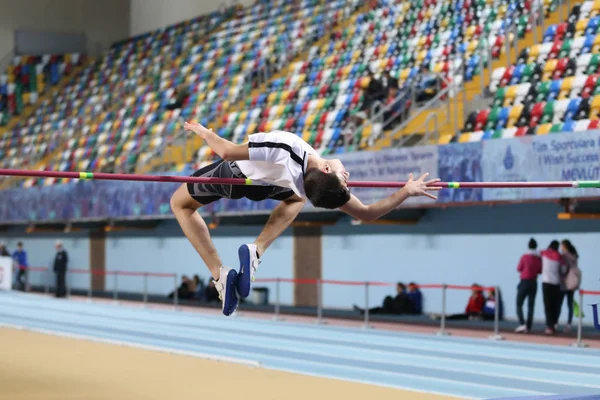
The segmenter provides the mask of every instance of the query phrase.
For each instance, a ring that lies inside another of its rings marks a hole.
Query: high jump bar
[[[108,173],[74,172],[30,170],[8,169],[0,169],[0,176],[8,176],[42,178],[61,178],[87,180],[109,180],[132,181],[188,183],[235,185],[252,185],[256,184],[250,179],[232,178],[215,178],[180,176],[154,175]],[[596,181],[557,181],[535,182],[436,182],[429,186],[455,189],[464,188],[600,188],[600,180]],[[349,181],[347,187],[368,188],[400,188],[405,186],[407,182],[383,181]]]

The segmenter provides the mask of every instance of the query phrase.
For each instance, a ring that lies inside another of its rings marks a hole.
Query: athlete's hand
[[[412,172],[405,186],[409,196],[425,196],[432,199],[436,199],[438,197],[428,192],[431,191],[439,191],[442,187],[429,186],[440,181],[440,179],[436,179],[425,181],[425,178],[430,174],[426,173],[416,180],[414,180]]]
[[[198,123],[194,122],[185,122],[184,125],[184,129],[195,133],[201,137],[204,138],[207,133],[212,133],[212,131],[206,128],[202,125]]]

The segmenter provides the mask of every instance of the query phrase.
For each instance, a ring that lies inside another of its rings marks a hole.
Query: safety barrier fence
[[[370,321],[369,309],[371,305],[369,299],[370,287],[395,287],[396,283],[364,281],[350,281],[319,279],[301,279],[279,278],[268,278],[264,279],[257,279],[255,283],[275,283],[275,297],[274,320],[280,320],[280,287],[282,283],[309,285],[317,285],[317,315],[316,324],[323,324],[323,285],[358,286],[364,288],[364,315],[363,328],[371,328]],[[440,289],[442,292],[440,323],[440,329],[437,334],[443,336],[449,335],[446,329],[446,321],[447,307],[446,296],[448,290],[473,290],[472,286],[437,284],[425,284],[421,285],[414,285],[420,289]],[[503,338],[499,333],[499,307],[496,305],[494,319],[494,332],[489,338],[495,340],[502,340]],[[499,288],[495,287],[477,287],[483,291],[494,289],[495,297],[495,304],[499,305]]]
[[[600,296],[600,291],[592,291],[581,289],[579,289],[579,311],[577,329],[577,341],[571,345],[577,347],[587,347],[587,345],[582,341],[583,331],[584,300],[584,295],[591,296]],[[593,310],[594,326],[600,330],[600,324],[599,317],[597,309],[597,305],[593,305]]]
[[[93,293],[93,276],[100,276],[107,277],[107,280],[112,278],[112,295],[115,302],[119,301],[119,294],[120,290],[119,285],[120,279],[127,277],[138,277],[143,280],[143,288],[141,292],[143,299],[144,306],[148,305],[148,294],[149,280],[152,278],[169,279],[173,279],[173,306],[176,308],[179,302],[178,293],[178,288],[179,274],[175,273],[142,272],[134,271],[108,270],[75,269],[68,269],[66,272],[66,295],[70,297],[71,291],[71,280],[74,275],[90,275],[87,287],[87,298],[92,301]],[[28,273],[37,272],[43,274],[42,279],[45,293],[49,293],[50,289],[50,282],[52,282],[54,272],[50,268],[44,267],[27,267]]]
[[[395,283],[371,281],[351,281],[324,279],[265,278],[255,280],[255,283],[275,284],[274,315],[273,319],[277,321],[282,320],[281,313],[281,284],[308,285],[317,285],[316,324],[323,324],[323,285],[363,287],[364,292],[364,313],[363,328],[371,328],[369,309],[373,305],[370,301],[370,288],[377,287],[396,287]],[[106,271],[98,271],[86,269],[69,269],[66,276],[67,286],[67,296],[71,293],[70,278],[75,275],[90,275],[87,291],[87,296],[91,300],[93,295],[92,282],[92,276],[99,276],[112,277],[112,292],[114,301],[119,301],[119,280],[125,277],[138,277],[143,279],[143,289],[141,293],[145,307],[148,302],[148,283],[150,278],[173,279],[173,305],[176,309],[179,303],[178,294],[179,273],[167,273],[145,272],[112,270]],[[437,334],[441,336],[449,335],[446,328],[447,304],[447,290],[471,291],[474,287],[463,285],[435,284],[414,285],[423,290],[441,290],[441,305],[440,328]],[[577,327],[577,341],[571,345],[577,347],[588,347],[583,341],[583,314],[584,296],[600,296],[600,291],[593,291],[578,289],[580,308]],[[46,267],[27,267],[28,273],[38,273],[43,276],[44,292],[49,294],[53,271]],[[495,306],[493,334],[488,337],[493,340],[503,340],[499,332],[499,307]],[[489,286],[491,287],[479,286],[478,288],[483,291],[494,289],[496,305],[500,304],[499,293],[499,287]],[[594,307],[594,325],[600,329],[600,317]]]

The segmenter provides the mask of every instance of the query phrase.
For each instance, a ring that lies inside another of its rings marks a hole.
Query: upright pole
[[[92,302],[92,280],[93,276],[91,273],[91,269],[90,272],[88,276],[89,280],[88,285],[88,291],[87,296],[88,294],[88,302]]]
[[[442,288],[442,312],[441,316],[440,331],[436,334],[439,336],[447,336],[450,334],[445,331],[446,313],[446,301],[447,285],[443,283]]]
[[[510,49],[511,43],[510,37],[511,31],[511,26],[505,28],[505,48],[506,66],[507,70],[510,66],[510,59],[511,53]]]
[[[563,16],[563,7],[562,0],[558,0],[559,15],[559,19],[560,21],[564,21]]]
[[[113,294],[113,298],[114,302],[118,302],[118,271],[114,271],[114,283]]]
[[[583,315],[583,293],[581,289],[579,291],[579,314],[578,319],[577,336],[577,340],[576,342],[571,344],[572,347],[588,347],[588,345],[582,342],[582,337]]]
[[[480,43],[479,54],[479,59],[480,57],[479,64],[480,76],[481,90],[481,94],[485,96],[485,65],[484,61],[486,50],[485,52],[486,41],[481,41]]]
[[[539,13],[541,29],[541,34],[542,36],[541,41],[543,42],[544,33],[545,29],[545,15],[544,4],[543,0],[537,0],[535,1],[539,1],[539,7],[540,13]]]
[[[67,297],[70,297],[71,295],[71,280],[72,282],[71,276],[72,276],[68,269],[67,271],[66,274]],[[58,289],[59,288],[55,287],[55,295],[56,293]]]
[[[489,337],[489,339],[494,340],[501,340],[505,339],[499,334],[499,317],[500,309],[499,292],[499,288],[497,285],[495,288],[495,300],[494,321],[494,334]]]
[[[148,274],[146,271],[144,274],[144,280],[143,285],[144,289],[143,294],[143,301],[144,307],[147,307],[148,293]]]
[[[177,310],[178,304],[178,292],[177,288],[178,278],[178,274],[175,274],[174,277],[174,291],[173,304],[174,310]]]
[[[514,55],[515,63],[516,63],[518,59],[519,55],[519,44],[518,39],[519,41],[518,30],[518,26],[517,22],[513,21],[514,43],[515,57]]]
[[[47,269],[46,272],[46,277],[44,289],[45,294],[49,294],[49,287],[51,279],[51,276],[50,269]]]
[[[317,303],[318,301],[317,308],[317,318],[316,323],[319,324],[323,324],[322,317],[322,280],[318,278],[317,283]]]
[[[465,123],[467,118],[466,113],[467,96],[466,91],[465,85],[466,67],[466,54],[462,52],[461,57],[461,77],[462,105],[462,125],[464,126]]]
[[[538,38],[537,25],[538,27],[538,18],[537,14],[538,10],[537,7],[537,3],[534,1],[531,7],[532,13],[530,20],[531,20],[532,28],[532,34],[534,45],[537,45],[539,41]]]
[[[364,313],[364,321],[363,328],[366,329],[371,328],[370,324],[369,323],[369,283],[367,280],[364,287],[365,289],[364,296],[365,294]]]
[[[273,320],[276,321],[282,320],[280,318],[280,278],[277,278],[276,283],[275,304],[275,308],[274,310],[275,314]]]

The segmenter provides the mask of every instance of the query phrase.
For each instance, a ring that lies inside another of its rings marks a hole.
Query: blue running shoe
[[[223,265],[220,269],[220,273],[219,280],[213,282],[219,294],[219,297],[222,301],[222,311],[225,316],[229,316],[237,309],[239,300],[238,299],[235,288],[237,286],[238,276],[236,271]]]
[[[238,275],[237,288],[238,293],[241,298],[247,298],[250,292],[251,283],[255,278],[255,274],[260,262],[257,252],[256,244],[246,244],[239,247],[238,252],[240,263],[240,267]]]

